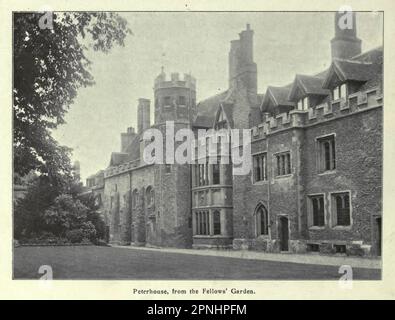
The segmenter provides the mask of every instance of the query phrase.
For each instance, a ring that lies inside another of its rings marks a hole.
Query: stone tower
[[[361,53],[361,40],[357,37],[356,20],[356,16],[355,12],[336,12],[335,17],[335,37],[331,40],[331,44],[332,60],[337,59],[349,59]]]
[[[190,74],[184,74],[184,78],[180,79],[179,73],[172,73],[170,79],[167,79],[162,67],[162,72],[156,77],[154,86],[155,94],[155,124],[159,124],[166,121],[181,121],[190,123],[196,111],[196,81]]]
[[[186,247],[192,247],[192,239],[191,202],[191,171],[190,164],[181,164],[171,159],[165,159],[165,164],[155,166],[155,190],[158,190],[156,197],[158,205],[157,212],[160,234],[158,238],[161,246]],[[174,143],[174,150],[183,142],[175,142],[173,136],[166,138],[166,126],[174,126],[174,134],[180,129],[191,128],[191,123],[196,111],[196,81],[190,74],[185,74],[181,80],[178,73],[172,73],[170,79],[166,79],[166,74],[162,71],[156,79],[154,87],[155,103],[155,122],[154,126],[162,132],[164,138],[165,152],[167,142]],[[170,138],[172,141],[165,141]]]

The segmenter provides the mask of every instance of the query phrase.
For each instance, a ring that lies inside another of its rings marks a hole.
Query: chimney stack
[[[356,16],[355,12],[344,12],[335,12],[335,37],[331,41],[331,46],[332,60],[337,59],[341,59],[346,60],[351,58],[361,53],[361,40],[357,37],[356,20]]]
[[[150,121],[150,100],[148,99],[140,98],[138,101],[138,134],[142,133],[151,126]]]
[[[133,140],[137,135],[135,132],[135,130],[133,127],[129,127],[128,129],[127,127],[127,132],[123,133],[121,133],[121,151],[122,153],[126,153],[128,147]]]
[[[247,23],[246,29],[239,33],[239,39],[231,41],[231,46],[229,54],[229,86],[230,88],[239,86],[240,84],[246,88],[250,93],[255,94],[257,93],[257,67],[253,57],[253,36],[254,32]]]

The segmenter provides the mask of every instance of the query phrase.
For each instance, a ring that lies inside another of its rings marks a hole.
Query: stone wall
[[[281,114],[274,117],[265,117],[264,123],[253,128],[252,154],[267,153],[267,164],[268,180],[254,183],[251,175],[234,177],[233,197],[234,207],[233,219],[234,231],[234,248],[270,251],[279,251],[279,216],[286,216],[289,220],[289,250],[293,252],[318,251],[324,253],[336,253],[334,245],[344,246],[347,254],[364,255],[373,253],[377,235],[374,229],[375,219],[381,216],[382,207],[381,203],[382,191],[382,96],[378,89],[371,89],[370,92],[352,94],[347,101],[327,102],[308,112],[292,111],[288,114]],[[350,191],[352,223],[351,227],[337,227],[330,224],[332,212],[331,203],[331,192]],[[336,154],[336,170],[322,173],[317,172],[317,137],[335,134]],[[308,194],[325,194],[326,227],[308,227]],[[269,235],[257,238],[255,230],[255,209],[260,202],[265,206],[269,214]],[[276,153],[290,150],[292,167],[290,175],[275,177]]]

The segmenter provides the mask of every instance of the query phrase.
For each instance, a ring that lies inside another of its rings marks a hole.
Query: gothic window
[[[214,211],[213,214],[213,227],[214,235],[220,235],[221,233],[221,221],[220,212],[218,211]]]
[[[325,225],[325,219],[324,200],[324,196],[322,195],[318,195],[316,196],[310,196],[309,199],[309,205],[310,225],[320,227]]]
[[[332,194],[332,202],[333,214],[334,226],[350,226],[351,224],[350,201],[350,197],[348,192],[344,192],[346,193],[340,193]]]
[[[283,152],[285,153],[278,154],[276,155],[277,163],[277,176],[280,176],[287,175],[291,174],[291,169],[290,152]]]
[[[318,159],[318,166],[319,172],[321,172],[333,170],[336,168],[335,145],[335,137],[336,136],[333,135],[317,139],[318,143],[319,152]]]
[[[268,213],[266,209],[263,205],[259,205],[257,209],[255,214],[256,230],[256,234],[257,236],[264,235],[268,235]]]
[[[254,169],[253,174],[254,182],[263,181],[267,180],[267,168],[266,153],[262,153],[264,154],[254,155],[253,158],[253,167]]]
[[[138,190],[136,189],[134,189],[132,193],[132,204],[133,208],[136,208],[137,207],[138,199]]]
[[[146,193],[146,197],[147,207],[149,207],[153,206],[154,202],[154,191],[152,187],[150,185],[148,188],[147,186]]]

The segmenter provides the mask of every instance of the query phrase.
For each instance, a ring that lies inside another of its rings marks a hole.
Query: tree
[[[87,58],[84,52],[89,46],[94,50],[108,53],[114,44],[123,46],[125,38],[130,31],[127,27],[127,21],[115,13],[96,12],[98,13],[67,12],[63,13],[53,13],[53,29],[41,29],[39,23],[42,13],[14,13],[14,108],[14,171],[22,177],[33,170],[49,178],[54,183],[62,183],[62,178],[71,174],[70,156],[71,149],[59,145],[51,135],[51,130],[64,123],[64,116],[76,97],[79,88],[94,85],[94,80],[89,71],[91,62]]]

